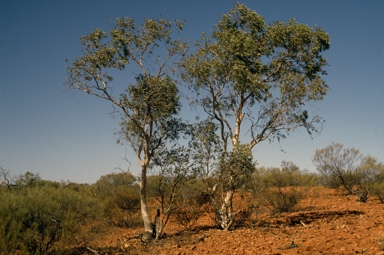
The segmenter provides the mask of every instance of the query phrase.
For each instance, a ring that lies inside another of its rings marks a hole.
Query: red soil
[[[258,215],[254,215],[253,224],[248,224],[231,231],[223,231],[216,228],[214,223],[210,217],[206,216],[200,218],[194,230],[185,232],[182,227],[174,222],[170,222],[165,231],[165,237],[160,240],[153,240],[150,244],[145,244],[139,239],[129,238],[140,233],[143,229],[124,229],[116,228],[107,232],[101,237],[95,238],[86,245],[101,254],[164,254],[168,255],[195,254],[283,254],[379,254],[384,255],[384,213],[384,204],[374,197],[370,197],[366,203],[359,203],[356,196],[347,196],[334,190],[315,188],[309,197],[301,201],[295,212],[274,215],[267,211],[260,211]],[[88,249],[87,254],[93,254]]]

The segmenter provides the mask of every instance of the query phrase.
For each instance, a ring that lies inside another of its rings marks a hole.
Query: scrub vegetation
[[[138,244],[138,253],[144,245],[158,244],[140,232],[142,221],[140,209],[139,185],[135,176],[130,173],[113,173],[103,176],[94,184],[82,184],[42,180],[38,174],[28,172],[23,175],[12,177],[9,171],[1,168],[1,177],[4,181],[0,187],[0,250],[2,254],[91,254],[103,249],[91,246],[95,239],[101,239],[109,233],[114,233],[115,239],[127,242],[140,239],[142,244]],[[345,186],[345,182],[338,175],[324,176],[323,167],[316,174],[299,168],[294,163],[283,161],[280,168],[254,167],[253,173],[246,179],[241,182],[232,205],[236,214],[229,230],[266,228],[265,215],[269,215],[269,219],[287,217],[301,213],[315,212],[316,205],[304,206],[306,202],[326,196],[326,189],[333,190],[338,197],[356,197],[350,203],[368,204],[368,201],[383,203],[383,191],[384,165],[371,157],[366,158],[356,165],[353,172],[349,168],[341,169],[339,173],[348,174],[349,180],[353,180],[353,193]],[[148,190],[149,212],[153,213],[152,227],[157,231],[161,230],[160,238],[171,243],[172,238],[166,232],[193,233],[200,230],[221,228],[216,201],[220,199],[219,194],[225,198],[225,187],[219,187],[214,196],[210,188],[212,183],[218,183],[222,177],[213,175],[208,177],[192,176],[182,178],[162,172],[148,176]],[[127,249],[116,244],[108,249],[119,254],[137,254],[133,251],[129,253]],[[121,229],[131,231],[131,235],[119,236]],[[297,222],[306,226],[308,219],[304,217]],[[339,154],[335,154],[333,160],[339,160]],[[317,150],[315,157],[325,150]],[[366,191],[363,199],[360,190]],[[329,161],[333,166],[339,161]],[[160,224],[163,228],[156,228],[156,224]],[[325,149],[335,146],[341,146],[333,144]],[[348,166],[355,162],[350,161]]]

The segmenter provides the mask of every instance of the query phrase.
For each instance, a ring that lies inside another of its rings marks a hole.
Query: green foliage
[[[131,143],[135,152],[139,158],[140,163],[144,164],[142,160],[142,153],[147,158],[166,140],[165,136],[172,134],[169,119],[179,111],[180,106],[177,86],[170,75],[174,71],[176,58],[183,54],[188,45],[172,38],[174,31],[181,30],[184,24],[178,20],[173,22],[163,19],[158,20],[146,19],[141,26],[137,26],[133,19],[127,18],[116,19],[114,28],[107,33],[99,29],[81,38],[84,56],[77,57],[68,69],[67,85],[71,88],[75,88],[105,100],[112,102],[122,114],[121,129],[120,133],[122,138]],[[107,72],[114,69],[123,71],[129,68],[136,73],[142,72],[135,76],[136,83],[120,88],[113,88],[113,76]],[[148,151],[143,151],[145,146]],[[116,89],[118,94],[114,95]]]
[[[371,173],[367,179],[366,190],[370,193],[368,194],[373,195],[375,196],[379,199],[381,203],[384,203],[384,164],[380,162],[378,162],[376,158],[371,157],[367,157],[365,158],[364,158],[362,166],[361,166],[364,171],[367,171]]]
[[[182,147],[178,147],[170,150],[166,149],[159,151],[155,158],[153,159],[153,163],[151,166],[151,170],[155,175],[150,177],[148,181],[148,187],[150,187],[148,193],[155,197],[160,198],[162,204],[166,203],[165,199],[169,197],[168,202],[171,203],[175,196],[188,180],[194,177],[189,156],[190,152],[188,148]]]
[[[205,178],[204,181],[207,186],[207,191],[199,198],[205,198],[208,196],[211,202],[212,207],[215,213],[215,219],[219,227],[227,230],[234,226],[236,222],[236,218],[239,212],[233,212],[233,197],[236,191],[244,187],[247,181],[255,170],[255,164],[251,150],[247,144],[236,144],[236,145],[231,152],[222,152],[212,176],[214,178]]]
[[[263,196],[268,204],[273,207],[273,212],[276,213],[289,212],[293,211],[296,206],[304,196],[304,191],[300,188],[296,187],[284,188],[279,187],[275,188],[270,187],[266,189],[265,188]]]
[[[253,176],[258,182],[264,186],[273,187],[288,187],[295,186],[299,187],[304,186],[313,186],[317,184],[317,177],[313,174],[309,173],[306,171],[300,170],[298,166],[291,162],[283,161],[281,168],[266,168],[262,167],[257,169],[257,174]],[[253,179],[253,184],[255,181]]]
[[[180,189],[178,193],[179,196],[186,200],[195,200],[201,205],[206,204],[207,200],[204,195],[207,189],[207,187],[205,181],[199,178],[189,178]]]
[[[21,187],[25,188],[26,187],[33,187],[42,183],[42,181],[39,175],[28,171],[23,175],[20,175],[15,181],[15,185],[20,188]]]
[[[242,187],[254,172],[256,170],[254,161],[252,153],[247,145],[238,144],[235,149],[231,152],[227,153],[223,153],[219,163],[218,170],[215,174],[216,174],[218,179],[219,184],[223,189],[223,191],[233,191]]]
[[[0,251],[4,254],[10,254],[19,251],[23,254],[46,254],[52,251],[52,247],[59,242],[66,243],[73,243],[75,235],[87,221],[93,219],[98,216],[99,208],[98,201],[76,191],[62,187],[55,187],[46,183],[46,185],[40,186],[24,186],[17,190],[8,191],[0,193],[2,203],[0,205]],[[26,181],[24,185],[29,185],[30,181]]]
[[[178,89],[174,81],[169,76],[159,77],[139,75],[136,79],[136,84],[130,85],[127,90],[127,94],[122,95],[122,104],[134,110],[137,120],[142,116],[149,116],[154,120],[166,118],[177,113],[180,107],[178,93]],[[163,99],[167,97],[167,101]]]
[[[191,141],[190,139],[189,146],[192,151],[191,156],[194,163],[194,167],[196,170],[196,174],[205,180],[212,176],[212,174],[220,157],[221,153],[223,149],[223,145],[221,141],[220,136],[216,134],[218,127],[212,120],[206,118],[206,120],[198,122],[191,126],[190,133]]]
[[[252,181],[247,184],[247,188],[252,192],[256,202],[260,205],[266,205],[272,207],[274,213],[288,212],[294,210],[297,204],[303,199],[308,188],[317,184],[317,180],[316,176],[305,171],[300,170],[298,166],[291,162],[283,161],[280,168],[259,168],[256,173],[252,177]]]
[[[322,52],[330,48],[329,36],[320,28],[311,28],[294,20],[265,24],[264,19],[254,11],[241,4],[237,5],[225,15],[213,29],[211,37],[203,36],[200,41],[196,43],[198,50],[192,54],[183,62],[184,71],[183,78],[191,84],[191,88],[196,94],[196,105],[201,106],[206,113],[218,123],[225,149],[229,138],[232,142],[232,146],[239,142],[241,127],[246,126],[251,137],[248,143],[252,149],[256,144],[267,139],[271,140],[284,138],[295,129],[303,127],[310,133],[317,131],[322,120],[319,116],[312,116],[306,107],[315,101],[322,100],[328,90],[328,85],[322,80],[322,75],[326,74],[324,68],[327,64]]]
[[[381,183],[375,183],[370,186],[370,193],[373,195],[377,196],[377,197],[382,204],[384,204],[384,182],[379,182]]]
[[[127,187],[121,186],[115,190],[111,196],[105,198],[102,203],[103,207],[103,211],[106,221],[110,224],[121,227],[131,227],[135,226],[139,224],[138,214],[140,206],[140,198],[139,193],[137,188],[131,187]]]
[[[136,177],[129,173],[112,173],[100,177],[100,179],[90,188],[97,199],[102,199],[103,203],[103,211],[108,223],[117,226],[126,227],[130,227],[138,223],[135,215],[139,210],[140,198],[138,185],[135,183]]]
[[[121,94],[120,102],[123,107],[133,112],[128,115],[122,117],[121,126],[121,130],[117,133],[131,144],[136,154],[141,159],[143,154],[146,158],[151,159],[154,152],[164,145],[164,141],[174,141],[178,139],[180,132],[184,127],[180,120],[174,117],[180,110],[180,106],[178,92],[179,92],[175,82],[168,76],[164,77],[159,77],[139,75],[136,79],[138,83],[129,85],[126,94]],[[140,163],[143,164],[142,160]]]
[[[194,178],[187,181],[183,185],[178,192],[177,198],[175,202],[175,208],[178,208],[175,210],[174,217],[176,222],[183,226],[186,230],[190,230],[196,225],[197,221],[201,216],[204,211],[203,206],[210,202],[209,196],[206,192],[207,189],[206,184],[202,179],[198,179]]]
[[[119,208],[125,211],[133,212],[138,209],[138,206],[140,202],[140,199],[139,194],[137,188],[133,187],[120,187],[116,189],[114,196],[114,201],[118,208]]]
[[[99,180],[97,180],[95,184],[93,184],[91,188],[96,196],[104,199],[105,198],[112,196],[117,188],[124,186],[132,186],[136,180],[136,177],[130,173],[111,173],[113,174],[108,174],[100,177]]]

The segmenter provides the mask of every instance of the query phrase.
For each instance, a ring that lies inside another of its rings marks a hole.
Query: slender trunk
[[[244,114],[238,114],[240,115],[236,118],[236,122],[235,133],[232,139],[232,143],[234,149],[235,148],[239,141],[239,138],[241,130],[241,123],[244,116]]]
[[[147,166],[145,165],[142,166],[142,171],[140,185],[140,195],[141,209],[142,217],[144,225],[145,232],[153,232],[152,226],[150,218],[148,211],[147,200],[146,200],[147,180]]]
[[[170,211],[160,212],[160,209],[157,210],[157,215],[155,220],[156,230],[156,239],[158,239],[162,238],[164,229],[170,219],[171,213]]]
[[[156,239],[160,239],[160,237],[161,237],[164,226],[162,219],[163,216],[164,218],[164,215],[161,216],[160,213],[161,213],[159,208],[158,207],[157,211],[154,224],[155,224],[155,232],[156,230],[155,237]]]
[[[353,185],[349,184],[347,180],[346,182],[346,178],[348,178],[343,176],[345,175],[341,174],[340,173],[339,178],[340,182],[342,186],[344,186],[346,190],[347,190],[350,195],[352,195],[354,193],[353,190]]]
[[[245,115],[242,111],[243,108],[245,104],[245,101],[243,97],[241,97],[239,108],[237,109],[235,119],[236,126],[235,127],[235,133],[233,137],[232,138],[232,142],[233,148],[235,148],[239,141],[239,139],[241,131],[241,127],[242,121]]]
[[[225,230],[229,230],[232,226],[234,222],[234,218],[235,216],[233,213],[233,198],[235,191],[235,189],[230,184],[231,188],[226,192],[226,194],[225,198],[221,206],[220,213],[221,222],[220,224],[224,231]],[[244,116],[245,115],[240,112],[237,113],[236,122],[235,136],[232,138],[233,151],[234,153],[236,149],[237,151],[237,146],[239,142],[239,138],[241,126],[241,123]],[[234,176],[230,176],[231,183],[233,180]]]

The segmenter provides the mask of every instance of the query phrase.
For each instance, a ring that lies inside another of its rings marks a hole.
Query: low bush
[[[369,187],[370,193],[378,198],[380,202],[384,204],[384,182],[379,182],[381,183],[377,183],[373,184]]]
[[[304,192],[300,188],[296,187],[290,187],[288,188],[271,188],[265,191],[264,196],[264,198],[268,205],[272,206],[274,214],[275,213],[289,212],[293,211],[297,204],[302,200],[304,196]]]
[[[186,181],[179,191],[175,203],[175,207],[174,218],[177,223],[181,225],[187,230],[191,230],[196,224],[198,220],[201,216],[203,212],[203,206],[210,202],[209,194],[205,192],[206,187],[203,181],[199,179],[191,179]]]
[[[289,212],[295,209],[296,205],[304,198],[305,192],[310,186],[314,186],[318,181],[318,177],[314,174],[301,170],[291,162],[282,161],[282,168],[259,168],[247,185],[247,189],[253,193],[254,205],[258,207],[263,206],[272,207],[273,212],[278,213],[285,212]]]
[[[135,188],[127,186],[121,186],[115,190],[112,195],[104,199],[103,208],[103,212],[106,219],[109,224],[120,227],[131,227],[136,226],[141,223],[141,218],[137,215],[139,211],[140,199],[139,193]]]
[[[11,254],[17,251],[21,254],[48,254],[52,249],[53,245],[59,242],[68,243],[73,243],[74,236],[88,220],[97,217],[100,210],[98,201],[78,192],[60,187],[55,187],[47,185],[42,186],[26,187],[13,191],[1,192],[0,217],[0,254]]]
[[[193,199],[189,199],[181,202],[178,203],[180,203],[179,207],[174,214],[174,217],[176,222],[184,227],[184,229],[189,230],[193,229],[193,227],[195,227],[197,222],[201,215],[202,214],[200,206],[197,200]]]
[[[100,177],[98,181],[89,188],[96,199],[102,200],[102,212],[103,212],[107,223],[114,226],[125,227],[132,227],[136,225],[140,222],[139,217],[135,217],[140,210],[139,206],[140,202],[140,197],[138,188],[135,182],[136,178],[130,173],[112,173]]]
[[[260,182],[265,186],[272,187],[281,187],[304,186],[315,186],[319,181],[318,176],[315,174],[304,170],[300,170],[298,166],[297,166],[291,162],[282,161],[282,168],[274,168],[276,167],[268,168],[259,168],[253,178]]]

